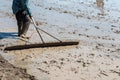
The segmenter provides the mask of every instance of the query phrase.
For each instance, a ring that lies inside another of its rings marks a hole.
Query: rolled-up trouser
[[[27,15],[26,11],[22,10],[22,11],[17,12],[16,17],[18,28],[18,36],[20,36],[24,34],[25,36],[27,32],[30,25],[31,20],[29,19],[31,18]]]

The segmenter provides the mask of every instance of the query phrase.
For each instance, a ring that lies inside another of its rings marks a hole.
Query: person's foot
[[[25,34],[20,35],[21,38],[29,39],[29,37],[24,35]]]

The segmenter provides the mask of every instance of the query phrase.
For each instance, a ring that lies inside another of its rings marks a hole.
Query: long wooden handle
[[[60,42],[62,42],[62,41],[54,36],[43,30],[38,27],[37,26],[33,17],[32,18],[33,23],[35,27],[35,28],[40,30],[48,35],[52,37]]]
[[[33,17],[31,18],[35,28],[43,44],[44,43],[45,43],[40,33],[37,28],[37,26]]]

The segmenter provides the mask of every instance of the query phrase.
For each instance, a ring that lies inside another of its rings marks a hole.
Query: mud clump
[[[0,55],[0,80],[38,80],[36,79],[35,78],[35,77],[28,74],[27,73],[26,69],[23,69],[15,67],[7,61]]]

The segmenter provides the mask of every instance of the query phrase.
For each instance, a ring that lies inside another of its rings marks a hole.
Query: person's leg
[[[30,17],[24,12],[23,11],[22,15],[23,27],[22,28],[21,35],[26,35],[27,32],[30,25],[31,19],[30,21]]]
[[[23,24],[22,19],[21,11],[20,11],[15,15],[16,17],[18,29],[18,36],[20,36],[22,29]]]

